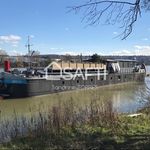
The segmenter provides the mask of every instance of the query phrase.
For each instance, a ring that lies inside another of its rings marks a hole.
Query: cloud
[[[138,45],[133,46],[135,47],[135,51],[136,55],[150,55],[150,46],[147,46],[143,45],[145,46]]]
[[[22,53],[15,50],[12,50],[9,54],[9,55],[14,56],[21,56],[22,54]]]
[[[133,50],[120,50],[112,52],[112,55],[121,55],[119,56],[123,55],[121,56],[125,55],[129,55],[127,56],[134,55],[150,55],[150,46],[142,45],[144,46],[140,45],[135,45],[134,47],[133,45]]]
[[[75,55],[73,56],[78,55],[82,55],[80,54],[85,55],[93,55],[94,54],[93,51],[77,50],[76,51],[74,50],[75,51],[71,50],[67,50],[69,51],[64,51],[60,53],[63,55]],[[98,54],[101,55],[103,54]]]
[[[150,46],[146,46],[136,45],[133,47],[140,50],[149,50],[150,48]]]
[[[30,35],[30,38],[35,38],[35,36],[34,35]]]
[[[69,31],[70,30],[67,26],[65,29],[65,31]]]
[[[4,50],[0,48],[0,55],[7,55],[7,52]]]
[[[119,51],[115,51],[111,54],[114,55],[131,55],[131,52],[128,50],[117,50]]]
[[[141,40],[145,41],[148,41],[148,38],[144,38]]]
[[[50,50],[59,50],[59,48],[53,47],[51,47]]]
[[[114,31],[113,33],[114,35],[118,35],[118,32]]]
[[[1,35],[0,38],[0,42],[3,43],[8,43],[13,45],[16,44],[14,45],[18,44],[21,39],[21,37],[17,35]]]
[[[53,48],[50,48],[51,53],[53,54],[52,50],[53,51],[54,51],[55,54],[64,55],[75,55],[73,56],[77,55],[81,55],[82,52],[82,55],[93,55],[93,51],[91,50],[92,51],[87,50],[89,51],[85,50],[75,50],[71,49],[59,48],[51,47]],[[102,55],[101,53],[100,55]]]
[[[18,45],[16,44],[11,45],[14,47],[18,47]]]
[[[135,45],[134,48],[138,49],[142,49],[143,46],[137,45]]]

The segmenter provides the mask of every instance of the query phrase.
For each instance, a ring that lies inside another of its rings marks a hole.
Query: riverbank
[[[102,102],[101,104],[96,101],[92,101],[88,106],[84,107],[77,106],[71,99],[69,102],[63,103],[58,104],[51,108],[48,112],[40,111],[37,115],[33,115],[29,118],[22,117],[19,119],[15,113],[14,117],[13,122],[7,121],[1,122],[1,127],[0,134],[3,135],[1,139],[6,141],[1,142],[0,149],[12,149],[16,150],[21,149],[57,149],[110,149],[114,150],[119,149],[149,149],[150,143],[150,109],[145,112],[145,110],[141,110],[143,114],[136,117],[132,117],[118,113],[112,109],[112,103],[109,101]]]

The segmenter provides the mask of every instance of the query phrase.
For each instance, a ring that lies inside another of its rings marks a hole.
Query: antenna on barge
[[[30,36],[28,36],[27,46],[26,44],[25,46],[27,47],[28,51],[28,58],[29,64],[29,68],[31,68],[31,47],[32,45],[30,43]]]

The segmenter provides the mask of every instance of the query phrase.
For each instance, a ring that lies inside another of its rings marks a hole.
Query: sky
[[[91,55],[95,53],[102,55],[150,55],[150,12],[144,13],[142,15],[139,19],[134,26],[133,33],[125,40],[121,40],[118,36],[121,32],[119,25],[107,25],[101,24],[97,26],[89,26],[84,22],[81,21],[83,16],[82,13],[75,14],[74,12],[69,12],[67,7],[76,5],[84,3],[87,0],[0,0],[0,16],[1,20],[0,23],[0,49],[6,51],[10,55],[19,55],[27,53],[27,49],[25,46],[27,43],[27,37],[30,36],[31,38],[32,50],[37,50],[42,54],[68,54],[77,55],[82,53],[84,55]]]

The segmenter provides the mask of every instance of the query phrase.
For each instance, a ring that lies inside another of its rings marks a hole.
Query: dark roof
[[[125,59],[106,59],[106,62],[137,62],[137,60]]]
[[[106,59],[106,62],[118,62],[114,59]]]
[[[123,62],[137,62],[137,60],[125,59],[115,59],[116,61]]]

